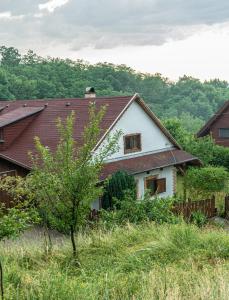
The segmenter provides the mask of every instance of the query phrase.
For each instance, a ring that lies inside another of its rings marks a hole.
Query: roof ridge
[[[113,96],[101,96],[93,98],[80,98],[76,97],[70,98],[55,98],[31,99],[25,99],[7,100],[0,100],[0,103],[6,103],[31,102],[42,101],[40,102],[49,101],[64,101],[77,100],[88,101],[92,101],[102,99],[102,100],[109,99],[126,98],[131,98],[135,95],[133,94],[129,95],[125,95]]]
[[[224,103],[212,116],[201,128],[197,133],[197,137],[201,137],[209,128],[222,114],[229,106],[229,100],[226,100]]]

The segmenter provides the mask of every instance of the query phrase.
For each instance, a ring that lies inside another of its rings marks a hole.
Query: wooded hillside
[[[75,61],[50,57],[43,58],[30,51],[25,55],[20,54],[16,48],[2,46],[0,49],[0,99],[6,100],[11,99],[22,99],[68,97],[82,97],[86,86],[94,86],[98,96],[109,95],[123,95],[138,92],[158,116],[163,119],[172,118],[178,116],[188,130],[194,131],[200,127],[218,108],[225,100],[229,99],[229,93],[228,82],[216,79],[203,82],[197,79],[187,76],[181,77],[178,82],[173,82],[157,73],[153,74],[149,74],[139,73],[124,65],[115,65],[108,63],[100,63],[93,65],[81,60]]]

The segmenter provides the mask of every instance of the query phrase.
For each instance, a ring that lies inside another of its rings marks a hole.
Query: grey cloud
[[[0,21],[0,40],[5,39],[7,35],[9,41],[13,40],[21,45],[25,42],[27,47],[32,44],[40,43],[41,40],[46,43],[67,44],[73,49],[79,49],[88,46],[98,48],[110,48],[122,45],[159,45],[164,43],[169,39],[181,39],[190,34],[203,25],[210,25],[229,21],[229,1],[225,0],[221,0],[217,1],[213,0],[153,0],[71,0],[63,6],[56,9],[52,14],[46,13],[42,18],[35,18],[34,15],[39,13],[38,5],[49,0],[0,0],[0,12],[7,11],[11,11],[13,15],[21,14],[25,15],[23,20]],[[7,34],[2,28],[7,25]]]

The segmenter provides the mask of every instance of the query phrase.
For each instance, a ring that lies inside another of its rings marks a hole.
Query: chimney
[[[96,98],[96,93],[94,87],[87,87],[85,93],[85,98]]]

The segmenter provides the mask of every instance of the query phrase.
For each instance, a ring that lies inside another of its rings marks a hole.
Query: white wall
[[[139,199],[143,198],[146,191],[144,186],[145,178],[150,176],[157,175],[158,175],[159,180],[161,178],[166,178],[166,191],[167,192],[158,194],[158,197],[163,198],[165,198],[173,195],[176,188],[176,168],[172,166],[171,167],[167,167],[162,169],[162,170],[159,169],[150,171],[148,174],[146,172],[135,175],[134,174],[134,178],[137,180],[138,188],[138,193]],[[100,210],[100,204],[99,200],[95,200],[92,205],[92,209]],[[174,173],[175,171],[175,175],[174,177]]]
[[[165,150],[174,146],[172,144],[168,139],[152,120],[145,112],[137,102],[133,102],[116,124],[112,130],[111,134],[117,130],[121,130],[123,134],[119,140],[119,151],[114,154],[110,157],[108,161],[136,156],[144,154],[148,152],[156,152],[160,150]],[[124,147],[123,136],[132,133],[141,133],[141,140],[142,150],[134,153],[124,154]],[[97,150],[98,152],[104,144],[103,142]]]
[[[146,191],[144,190],[144,186],[145,178],[154,175],[158,175],[158,178],[166,178],[166,192],[164,193],[158,194],[158,196],[164,198],[169,196],[173,196],[174,190],[174,186],[175,184],[174,179],[174,175],[175,167],[171,166],[172,167],[167,167],[162,169],[162,170],[159,169],[150,171],[148,174],[146,172],[138,174],[134,176],[138,183],[138,188],[139,196],[141,199],[144,195]]]

